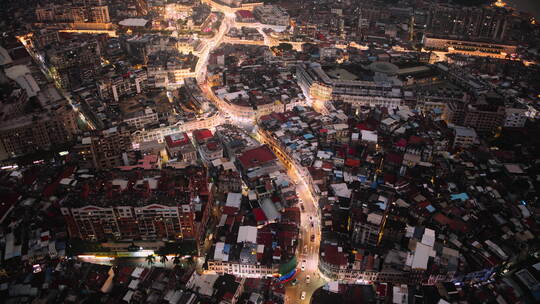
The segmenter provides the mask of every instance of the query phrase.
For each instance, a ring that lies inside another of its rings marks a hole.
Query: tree
[[[175,255],[172,261],[172,262],[175,266],[179,266],[181,263],[181,258],[178,254],[176,255]]]
[[[187,262],[186,262],[188,267],[191,267],[195,265],[195,260],[193,256],[191,256],[187,258]]]
[[[153,254],[149,254],[145,259],[147,263],[151,266],[155,263],[155,256]]]
[[[164,266],[165,264],[168,260],[168,256],[167,258],[166,254],[162,253],[161,255],[160,253],[160,261]]]
[[[178,19],[176,23],[177,27],[177,31],[184,30],[184,28],[187,24],[187,20],[179,19]]]
[[[284,52],[287,51],[291,51],[293,48],[292,44],[288,43],[281,43],[277,46],[277,50],[278,49]]]

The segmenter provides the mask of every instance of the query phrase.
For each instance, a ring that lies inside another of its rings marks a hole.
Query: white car
[[[308,274],[306,277],[306,284],[309,284],[310,282],[310,277]]]
[[[301,294],[301,300],[305,300],[306,294],[306,293],[304,290]]]
[[[305,271],[305,264],[302,264],[301,269],[303,271]]]

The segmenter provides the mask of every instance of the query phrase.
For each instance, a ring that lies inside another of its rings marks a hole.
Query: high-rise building
[[[352,237],[353,241],[357,246],[361,245],[366,246],[376,246],[378,238],[379,232],[379,225],[374,225],[370,223],[361,223],[359,222],[354,225]]]
[[[69,13],[70,19],[68,20],[77,23],[81,23],[86,21],[85,7],[78,6],[74,6],[69,8]]]
[[[0,128],[0,137],[7,153],[11,156],[21,155],[42,149],[47,150],[54,146],[68,142],[74,137],[72,132],[75,119],[75,112],[70,109],[63,109],[56,112],[52,112],[45,115],[33,116],[24,116],[14,120],[5,121]]]
[[[117,103],[121,97],[132,94],[138,94],[145,90],[147,86],[147,73],[143,70],[136,70],[120,75],[113,72],[106,75],[97,81],[97,87],[100,98],[104,100],[113,100]]]
[[[206,170],[201,167],[188,167],[184,169],[171,169],[163,170],[158,173],[154,170],[147,170],[140,174],[136,172],[120,172],[114,175],[105,173],[97,177],[82,179],[70,191],[63,204],[61,211],[68,225],[68,230],[71,237],[77,237],[86,240],[113,240],[136,239],[158,240],[165,239],[175,240],[182,239],[195,239],[199,241],[204,240],[206,226],[210,218],[213,203],[213,199],[209,191]]]
[[[56,14],[55,7],[53,6],[41,7],[38,5],[35,11],[36,13],[36,17],[37,21],[42,22],[47,22],[54,21],[56,18]]]
[[[443,117],[447,123],[451,123],[457,125],[472,128],[479,133],[490,133],[503,126],[506,115],[505,105],[503,100],[500,96],[489,93],[479,97],[474,101],[468,103],[455,101],[447,104],[445,107]]]
[[[511,15],[504,10],[493,8],[486,8],[453,6],[438,4],[433,4],[428,12],[427,27],[426,31],[432,35],[458,39],[483,40],[487,40],[499,42],[507,40],[507,31]]]
[[[95,6],[90,8],[90,19],[92,22],[99,23],[109,23],[110,21],[108,6]]]
[[[37,22],[57,22],[61,23],[64,22],[87,23],[109,23],[110,21],[108,7],[104,1],[99,1],[96,0],[92,1],[74,2],[70,5],[61,6],[52,4],[44,7],[38,5],[35,10]]]
[[[45,61],[49,68],[50,75],[59,87],[70,89],[75,89],[81,86],[82,84],[91,80],[101,67],[100,56],[101,52],[99,42],[93,39],[83,41],[77,40],[59,43],[51,46],[46,52],[45,57]]]
[[[16,82],[20,88],[15,89],[7,96],[1,96],[2,102],[0,106],[0,139],[7,155],[16,156],[25,154],[40,150],[47,150],[54,146],[58,146],[71,141],[78,130],[76,123],[76,112],[51,84],[40,87],[31,73],[14,75],[10,72],[7,77],[11,78],[17,75]],[[25,66],[19,66],[19,70],[24,70]]]
[[[81,167],[88,168],[96,168],[100,169],[105,168],[111,168],[123,165],[126,163],[125,159],[128,160],[133,157],[131,152],[132,148],[132,144],[130,138],[130,132],[126,127],[120,126],[122,127],[115,127],[95,133],[89,136],[83,137],[80,142],[73,147],[73,151],[76,155],[79,161]]]

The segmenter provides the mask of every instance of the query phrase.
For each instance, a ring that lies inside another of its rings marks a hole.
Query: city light
[[[1,274],[7,302],[36,302],[68,277],[69,292],[54,293],[56,302],[178,302],[184,299],[219,302],[249,301],[285,304],[316,302],[323,298],[353,301],[344,297],[361,294],[367,302],[402,302],[429,289],[435,299],[466,303],[474,294],[502,302],[521,302],[540,298],[534,291],[538,284],[537,220],[536,152],[540,113],[537,74],[538,11],[514,1],[496,0],[486,4],[409,1],[373,1],[367,6],[358,1],[271,1],[225,0],[147,1],[66,0],[61,3],[8,3],[2,29],[0,98],[0,184]]]
[[[502,0],[497,0],[494,4],[495,6],[500,7],[505,7],[506,5],[506,3]]]

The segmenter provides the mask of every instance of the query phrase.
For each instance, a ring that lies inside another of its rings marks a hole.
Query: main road
[[[298,272],[295,285],[291,282],[286,283],[285,290],[286,288],[286,303],[294,303],[309,302],[314,291],[325,284],[326,282],[321,276],[318,268],[320,239],[320,221],[317,203],[310,192],[303,179],[294,169],[288,170],[288,174],[297,184],[297,191],[300,201],[299,206],[301,210],[301,223],[299,244],[297,248]],[[211,89],[205,82],[206,71],[209,54],[222,43],[227,41],[224,37],[230,28],[237,26],[234,13],[222,10],[221,6],[217,5],[212,1],[206,1],[215,10],[222,12],[224,15],[221,26],[215,36],[207,41],[205,48],[200,56],[196,69],[198,81],[206,98],[214,103],[219,110],[227,114],[227,111],[223,104],[211,90]],[[257,23],[250,24],[242,23],[241,26],[245,26],[257,28],[264,38],[264,43],[270,47],[270,40],[262,29],[268,26]],[[241,122],[233,119],[232,122]],[[304,299],[301,298],[304,293]]]
[[[287,283],[286,290],[286,303],[309,303],[311,296],[315,290],[327,283],[320,275],[318,267],[319,257],[319,250],[321,238],[320,231],[320,221],[317,203],[313,198],[301,176],[297,181],[297,192],[300,200],[301,216],[301,226],[299,244],[297,249],[298,269],[299,271],[296,277],[297,284]],[[293,177],[298,175],[289,172],[289,176]],[[304,292],[305,299],[301,299]]]

